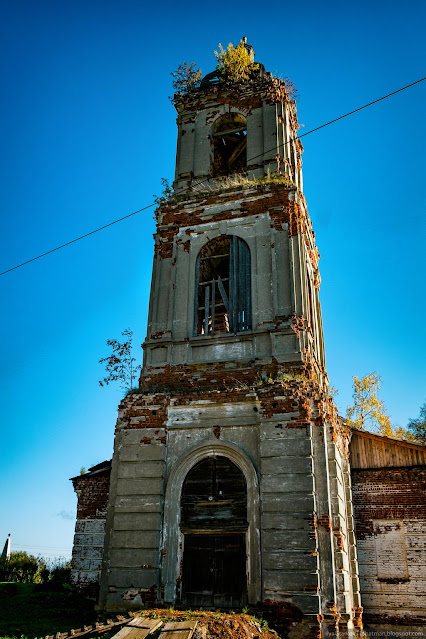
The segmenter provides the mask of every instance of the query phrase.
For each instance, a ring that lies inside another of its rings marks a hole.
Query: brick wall
[[[426,466],[421,466],[373,469],[352,469],[354,509],[362,599],[366,623],[403,623],[409,625],[426,623]]]
[[[72,478],[74,489],[78,496],[77,515],[72,557],[72,571],[71,578],[73,586],[79,590],[84,592],[86,596],[97,598],[99,587],[100,575],[104,543],[106,515],[110,481],[110,462],[104,462],[90,469],[88,473]]]

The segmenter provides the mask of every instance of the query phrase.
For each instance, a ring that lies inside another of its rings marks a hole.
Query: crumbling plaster
[[[310,256],[315,250],[312,236],[307,244],[299,235],[289,236],[288,225],[285,221],[277,228],[268,212],[240,217],[241,202],[234,201],[228,219],[212,220],[196,225],[179,227],[175,231],[172,254],[168,257],[155,256],[154,263],[151,302],[148,324],[148,337],[144,345],[146,366],[156,367],[170,361],[171,365],[227,360],[230,356],[242,360],[269,358],[271,352],[280,361],[302,361],[304,350],[308,350],[316,356],[318,374],[323,369],[324,359],[320,314],[315,299],[309,306],[306,276],[312,279],[311,289],[316,296],[314,272]],[[208,241],[222,234],[237,235],[246,241],[251,251],[251,269],[253,312],[253,330],[237,336],[194,336],[195,263],[201,247]],[[304,330],[297,337],[292,327],[292,317],[309,317],[310,312],[314,313]],[[266,207],[270,197],[267,193]],[[162,239],[157,235],[156,243]],[[281,325],[278,330],[277,317]]]

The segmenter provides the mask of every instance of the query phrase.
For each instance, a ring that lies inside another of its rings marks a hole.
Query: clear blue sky
[[[134,0],[18,1],[1,4],[0,22],[2,97],[1,103],[0,200],[2,219],[0,271],[151,203],[163,177],[173,178],[176,134],[174,110],[167,97],[171,92],[171,73],[182,60],[195,61],[206,74],[215,67],[214,49],[246,35],[266,69],[289,77],[299,87],[298,116],[306,131],[426,75],[424,47],[425,4],[421,1],[337,1],[264,4],[250,1],[238,5],[185,2],[146,3]],[[1,462],[0,545],[11,531],[13,549],[22,548],[49,556],[71,554],[76,499],[68,478],[111,456],[119,390],[97,386],[103,371],[97,361],[108,353],[105,342],[128,326],[134,329],[137,359],[145,336],[153,247],[152,209],[1,278]],[[424,280],[425,202],[425,82],[339,123],[305,138],[304,171],[305,191],[321,254],[322,300],[328,370],[332,384],[341,390],[337,400],[342,413],[350,401],[352,376],[378,371],[383,379],[382,396],[395,423],[404,427],[425,400]]]

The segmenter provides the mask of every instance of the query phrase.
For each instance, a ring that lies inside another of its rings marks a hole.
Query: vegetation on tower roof
[[[172,84],[174,92],[174,96],[169,96],[169,99],[173,102],[177,97],[181,97],[199,86],[202,75],[201,69],[196,67],[196,63],[192,62],[188,64],[185,60],[179,65],[177,70],[171,73],[173,79]]]
[[[277,92],[277,84],[282,87],[280,98],[286,97],[295,100],[297,92],[295,85],[287,78],[277,78],[266,72],[262,64],[255,63],[253,57],[253,48],[246,44],[246,38],[243,38],[237,46],[229,43],[226,49],[219,44],[219,50],[214,52],[217,62],[215,71],[202,78],[202,70],[193,62],[183,62],[179,65],[177,70],[171,73],[173,79],[172,84],[174,95],[169,97],[173,104],[180,102],[185,96],[196,93],[198,89],[218,87],[228,88],[239,91],[245,86],[258,83],[260,79],[265,83],[274,85],[275,93]]]
[[[247,49],[243,40],[235,47],[231,42],[225,50],[219,43],[219,51],[214,52],[217,61],[217,65],[216,69],[220,80],[224,83],[228,83],[233,84],[247,81],[254,73],[260,69],[260,65],[254,62],[252,56]]]

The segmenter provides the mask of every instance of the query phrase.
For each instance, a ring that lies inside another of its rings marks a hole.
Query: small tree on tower
[[[126,329],[121,334],[125,339],[122,343],[114,339],[107,340],[107,345],[112,348],[112,353],[108,356],[99,360],[99,364],[105,364],[107,375],[103,380],[99,380],[100,386],[108,385],[112,382],[118,381],[121,385],[122,389],[127,392],[131,391],[134,387],[134,382],[137,378],[141,367],[140,365],[135,365],[136,360],[132,355],[132,343],[133,331]]]

